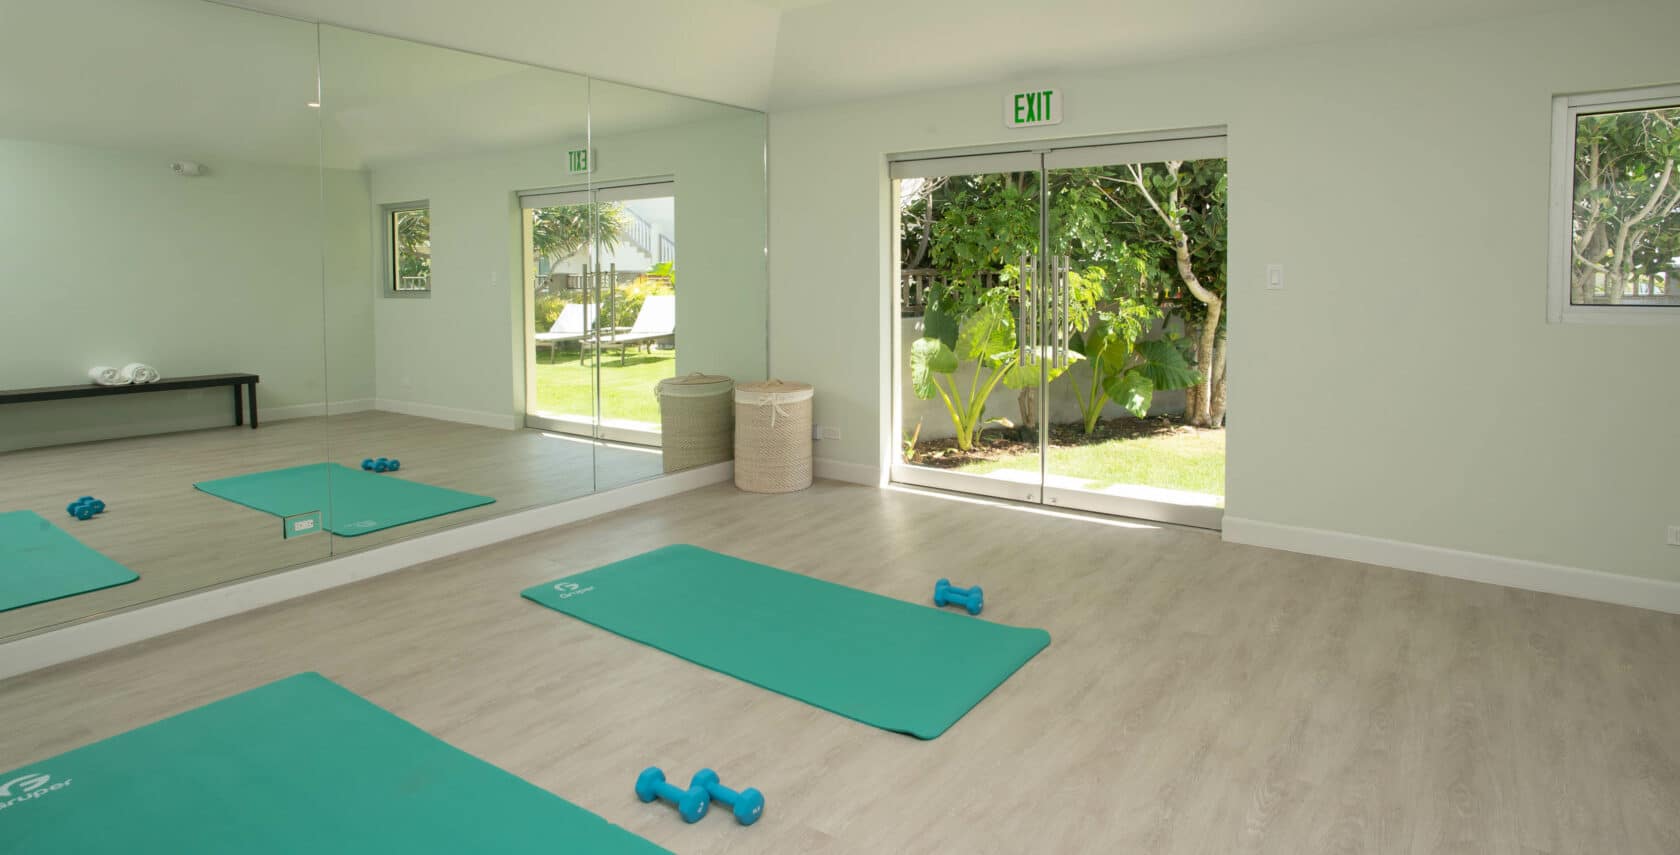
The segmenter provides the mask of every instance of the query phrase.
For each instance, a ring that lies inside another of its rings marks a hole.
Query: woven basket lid
[[[808,384],[771,379],[767,381],[740,384],[735,387],[735,400],[740,403],[790,403],[810,399],[814,393],[813,387]]]
[[[710,375],[699,372],[693,372],[688,375],[663,379],[657,384],[656,396],[690,397],[700,397],[727,393],[733,386],[732,378],[720,375]]]

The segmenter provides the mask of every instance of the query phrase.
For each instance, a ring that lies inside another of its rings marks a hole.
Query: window
[[[383,208],[388,251],[385,267],[387,275],[385,293],[394,296],[416,296],[428,294],[431,288],[430,251],[430,224],[429,205],[426,201],[387,206]]]
[[[1559,97],[1554,100],[1554,131],[1550,318],[1555,321],[1642,321],[1654,319],[1680,321],[1680,86]]]

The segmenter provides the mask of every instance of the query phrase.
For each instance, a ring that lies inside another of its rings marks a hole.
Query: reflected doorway
[[[676,294],[677,251],[675,182],[660,181],[522,195],[524,256],[526,268],[526,424],[530,427],[628,444],[657,447],[661,444],[657,384],[676,374]]]

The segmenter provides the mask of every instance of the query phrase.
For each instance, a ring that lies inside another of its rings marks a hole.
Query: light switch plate
[[[1266,286],[1268,290],[1280,290],[1284,288],[1283,273],[1283,266],[1280,264],[1269,264],[1266,270]]]

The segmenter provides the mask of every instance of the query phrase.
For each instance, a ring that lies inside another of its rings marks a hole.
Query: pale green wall
[[[416,162],[373,170],[372,205],[426,199],[432,206],[432,295],[422,298],[375,299],[378,399],[440,409],[437,414],[515,426],[524,410],[523,266],[520,257],[519,191],[579,185],[579,177],[566,174],[565,144]],[[742,111],[742,116],[618,137],[598,134],[593,145],[600,164],[595,181],[674,176],[677,183],[678,297],[678,372],[701,370],[746,379],[762,379],[766,365],[765,194],[763,159],[764,117]]]
[[[319,414],[324,397],[322,270],[322,184],[317,169],[217,160],[203,177],[173,176],[166,156],[128,151],[0,139],[0,324],[0,388],[86,383],[86,369],[96,364],[151,363],[168,376],[243,371],[261,374],[261,403],[267,419]],[[0,448],[231,424],[231,393],[224,390],[0,407]],[[372,296],[363,291],[358,299],[334,297],[333,399],[340,402],[372,398],[371,349],[367,343]],[[328,223],[336,238],[366,241],[367,177],[356,173],[328,174]],[[366,281],[366,253],[334,251],[327,261],[331,279]]]
[[[1553,93],[1676,82],[1680,4],[1628,4],[1430,32],[1100,73],[1052,74],[1016,82],[1061,88],[1067,121],[1054,128],[1007,132],[998,114],[1009,83],[771,115],[772,371],[815,384],[817,421],[843,429],[844,440],[819,442],[818,457],[879,467],[895,443],[882,431],[889,402],[886,153],[1047,138],[1217,125],[1228,125],[1231,185],[1229,514],[1244,518],[1556,563],[1622,574],[1680,580],[1680,551],[1663,543],[1665,525],[1680,522],[1680,465],[1669,451],[1680,411],[1671,376],[1680,356],[1676,327],[1549,325],[1546,321],[1550,106]],[[1285,265],[1287,289],[1264,290],[1266,264]]]

